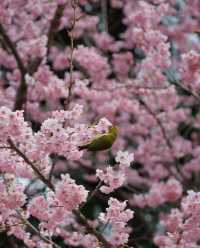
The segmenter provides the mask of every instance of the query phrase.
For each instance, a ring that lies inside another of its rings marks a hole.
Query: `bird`
[[[95,151],[101,151],[105,150],[110,149],[117,138],[118,134],[118,127],[114,125],[113,125],[108,128],[108,132],[106,133],[95,136],[91,141],[86,144],[78,146],[79,150],[84,150],[97,152]]]

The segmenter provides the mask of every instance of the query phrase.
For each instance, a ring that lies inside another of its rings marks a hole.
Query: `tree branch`
[[[96,187],[95,188],[91,193],[87,200],[87,202],[86,202],[78,209],[82,210],[88,203],[89,201],[90,203],[90,201],[97,193],[103,184],[104,184],[103,181],[100,180]]]
[[[6,230],[8,228],[15,226],[22,225],[26,225],[30,227],[41,239],[47,243],[49,243],[53,246],[52,247],[58,248],[62,248],[59,246],[51,240],[46,237],[45,236],[41,234],[41,232],[26,219],[23,216],[20,211],[21,210],[16,209],[15,210],[17,214],[17,218],[21,219],[20,220],[20,222],[16,224],[7,225],[3,226],[4,229],[2,230]],[[3,179],[6,186],[6,190],[8,195],[10,195],[9,189],[9,185],[3,174]],[[1,225],[0,227],[0,232],[1,230]]]
[[[141,105],[145,107],[145,108],[148,112],[156,121],[158,125],[159,126],[162,133],[163,137],[166,142],[166,143],[170,150],[173,149],[172,143],[171,142],[167,135],[164,127],[161,121],[157,116],[146,103],[142,98],[138,97],[137,98]]]
[[[43,174],[39,171],[38,166],[36,165],[31,161],[29,159],[14,143],[10,138],[8,141],[8,142],[11,148],[12,149],[22,158],[23,158],[24,161],[28,164],[43,183],[49,187],[47,188],[49,188],[54,191],[55,190],[53,185],[49,180],[45,178]]]
[[[18,214],[20,219],[22,220],[23,224],[24,224],[32,229],[41,239],[47,243],[52,245],[52,247],[58,248],[62,248],[50,239],[41,234],[41,233],[35,226],[31,224],[31,222],[24,218],[22,214],[18,211],[16,209],[17,214]]]
[[[81,223],[85,226],[88,232],[96,236],[99,241],[100,241],[103,246],[100,247],[109,248],[115,248],[103,237],[104,236],[100,234],[102,233],[100,233],[94,228],[90,225],[84,215],[78,210],[74,210],[73,213],[75,214],[79,221]]]
[[[27,72],[27,71],[19,54],[18,53],[16,48],[15,45],[6,32],[4,28],[0,22],[0,34],[4,40],[5,42],[5,43],[12,53],[15,58],[19,71],[20,69],[21,77],[21,81],[17,91],[16,97],[14,105],[14,110],[20,110],[23,108],[23,104],[26,102],[27,90],[27,85],[25,80],[25,76]]]
[[[74,68],[73,64],[74,44],[74,36],[73,32],[76,24],[76,9],[78,5],[78,0],[72,0],[71,6],[72,4],[73,12],[72,23],[69,31],[68,32],[70,39],[70,49],[71,47],[70,56],[70,75],[68,91],[68,96],[66,100],[64,106],[66,111],[68,109],[71,101],[72,95],[72,88],[75,82],[74,83],[73,74],[73,68]]]
[[[194,91],[190,89],[179,81],[179,80],[175,78],[172,72],[168,69],[169,70],[166,70],[167,75],[171,78],[171,83],[177,86],[188,93],[192,96],[193,96],[193,98],[197,100],[198,103],[200,103],[200,95],[195,92]]]
[[[12,149],[29,165],[30,165],[33,170],[42,182],[50,189],[54,192],[55,192],[55,188],[53,184],[47,179],[43,176],[43,175],[39,170],[35,164],[31,161],[29,159],[19,148],[18,149],[10,138],[8,141],[8,142]],[[93,234],[103,245],[104,248],[113,248],[113,247],[98,231],[89,224],[86,218],[81,212],[80,210],[76,209],[74,210],[73,211],[74,215],[76,216],[80,223],[82,223],[85,227],[88,232],[89,233]]]
[[[62,18],[65,7],[66,4],[61,4],[57,6],[54,16],[51,22],[49,30],[47,36],[48,39],[47,44],[47,57],[50,52],[50,49],[53,44],[54,39],[57,31],[59,27],[61,18]],[[28,71],[30,75],[32,75],[36,72],[42,61],[42,59],[40,58],[36,58],[36,59],[30,62],[28,67]]]
[[[53,44],[54,39],[60,23],[60,19],[62,18],[65,7],[65,4],[61,5],[58,5],[53,18],[51,22],[50,28],[48,33],[47,52],[47,56],[50,52],[50,49]],[[36,59],[30,63],[28,67],[28,71],[30,75],[33,75],[37,70],[42,61],[41,59]],[[73,63],[74,67],[78,70],[83,74],[85,78],[89,78],[90,76],[86,69],[83,68],[78,62],[74,60]],[[80,18],[76,18],[75,22],[77,22],[79,19]]]
[[[102,16],[103,26],[103,30],[106,32],[108,32],[108,15],[107,4],[107,0],[101,0],[101,8]]]
[[[54,40],[55,35],[60,24],[60,20],[63,15],[63,14],[65,7],[66,4],[61,4],[59,5],[58,5],[56,10],[55,13],[55,14],[51,22],[50,28],[48,34],[47,50],[47,54],[49,54],[49,51],[51,47]]]

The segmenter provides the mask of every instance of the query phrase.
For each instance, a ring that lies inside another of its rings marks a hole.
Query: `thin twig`
[[[177,171],[178,172],[180,173],[180,168],[179,170],[178,165],[176,159],[176,158],[173,154],[173,146],[170,140],[167,135],[164,127],[162,122],[158,117],[151,109],[148,105],[142,98],[137,95],[136,94],[136,98],[147,111],[155,120],[160,128],[161,131],[164,139],[166,143],[167,147],[168,147],[170,152],[173,157]],[[169,172],[176,178],[181,179],[180,175],[178,173],[178,175],[169,167],[167,167]]]
[[[84,215],[78,210],[74,210],[73,212],[79,220],[81,224],[82,223],[85,226],[88,232],[91,233],[96,236],[98,240],[102,243],[103,246],[101,247],[108,248],[115,248],[103,237],[104,236],[100,233],[94,228],[90,225]]]
[[[94,197],[99,190],[102,185],[103,185],[103,181],[100,180],[96,187],[90,195],[87,201],[88,202]]]
[[[87,202],[86,202],[78,209],[82,210],[88,203],[89,201],[90,203],[90,201],[96,194],[99,190],[102,185],[103,185],[103,181],[99,181],[99,182],[95,188],[91,193],[87,200]]]
[[[49,173],[49,179],[48,177],[49,181],[51,181],[53,174],[56,163],[55,164],[54,160]]]
[[[173,149],[173,146],[170,140],[167,135],[164,127],[161,121],[158,117],[151,109],[148,105],[141,97],[137,96],[138,101],[142,104],[141,105],[145,107],[145,108],[148,112],[156,121],[158,125],[159,126],[162,133],[163,137],[166,142],[166,143],[170,150]]]
[[[51,22],[50,28],[48,34],[47,51],[47,55],[49,54],[51,46],[53,45],[53,42],[57,31],[59,27],[60,21],[61,17],[62,18],[65,7],[66,4],[61,4],[63,5],[58,5],[53,18]],[[73,61],[74,67],[81,71],[86,78],[89,78],[89,74],[77,61]],[[76,21],[77,23],[80,19],[85,17],[83,14],[82,16],[76,17],[75,21],[73,16],[73,24],[71,28],[70,27],[70,31],[72,27],[74,28]],[[36,64],[36,68],[33,70],[36,71],[37,69],[37,62]],[[76,0],[77,2],[78,4],[78,1]],[[73,15],[74,17],[74,14]]]
[[[171,78],[171,83],[179,87],[183,90],[187,92],[191,95],[199,102],[200,102],[200,95],[193,91],[186,86],[182,84],[181,83],[180,81],[176,79],[170,70],[168,70],[170,69],[166,70],[166,72]]]
[[[73,13],[72,22],[70,29],[68,32],[70,39],[70,60],[70,75],[68,91],[68,96],[66,100],[65,101],[65,109],[66,111],[69,107],[71,101],[72,95],[72,89],[75,82],[73,78],[73,64],[74,44],[74,29],[76,25],[76,10],[78,6],[78,0],[72,0],[71,4],[73,9]]]
[[[101,0],[101,10],[102,14],[103,28],[105,32],[108,32],[108,15],[107,11],[108,13],[107,6],[107,0]]]
[[[10,146],[0,146],[0,149],[11,149]]]
[[[66,4],[59,4],[56,9],[55,12],[55,13],[51,21],[50,27],[47,36],[47,58],[50,52],[50,48],[52,47],[54,40],[56,34],[60,24],[60,21],[63,15]],[[29,62],[28,69],[29,74],[32,75],[36,72],[42,61],[42,58],[37,58],[34,60]]]
[[[19,217],[24,223],[26,225],[32,229],[41,239],[47,243],[51,244],[53,247],[58,248],[62,248],[50,239],[41,234],[41,232],[26,219],[24,218],[20,212],[21,211],[17,211],[16,209],[16,211]]]
[[[8,35],[1,23],[0,24],[0,34],[4,40],[5,42],[5,43],[12,53],[13,57],[14,56],[17,63],[18,68],[21,74],[21,79],[20,84],[18,88],[14,105],[14,110],[21,110],[26,102],[27,92],[27,85],[25,80],[25,76],[27,72],[27,69],[26,69],[22,60],[16,49],[15,45]]]

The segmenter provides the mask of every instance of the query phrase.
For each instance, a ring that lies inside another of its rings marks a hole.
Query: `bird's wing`
[[[95,141],[104,136],[107,136],[108,133],[104,133],[102,134],[98,134],[91,139],[91,140],[86,143],[81,145],[82,146],[86,146],[90,144],[91,144],[91,142]]]
[[[99,138],[93,139],[91,143],[86,146],[89,149],[94,151],[97,150],[103,150],[108,148],[112,145],[112,141],[109,136],[110,135],[105,134],[107,135],[101,135]]]

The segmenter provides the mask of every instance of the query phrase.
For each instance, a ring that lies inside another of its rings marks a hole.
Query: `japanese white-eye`
[[[110,148],[111,148],[117,137],[118,133],[118,129],[117,127],[113,125],[114,126],[109,127],[108,132],[103,134],[101,134],[95,137],[89,143],[79,146],[79,150],[83,150],[85,149],[89,151],[99,151],[106,150]]]

